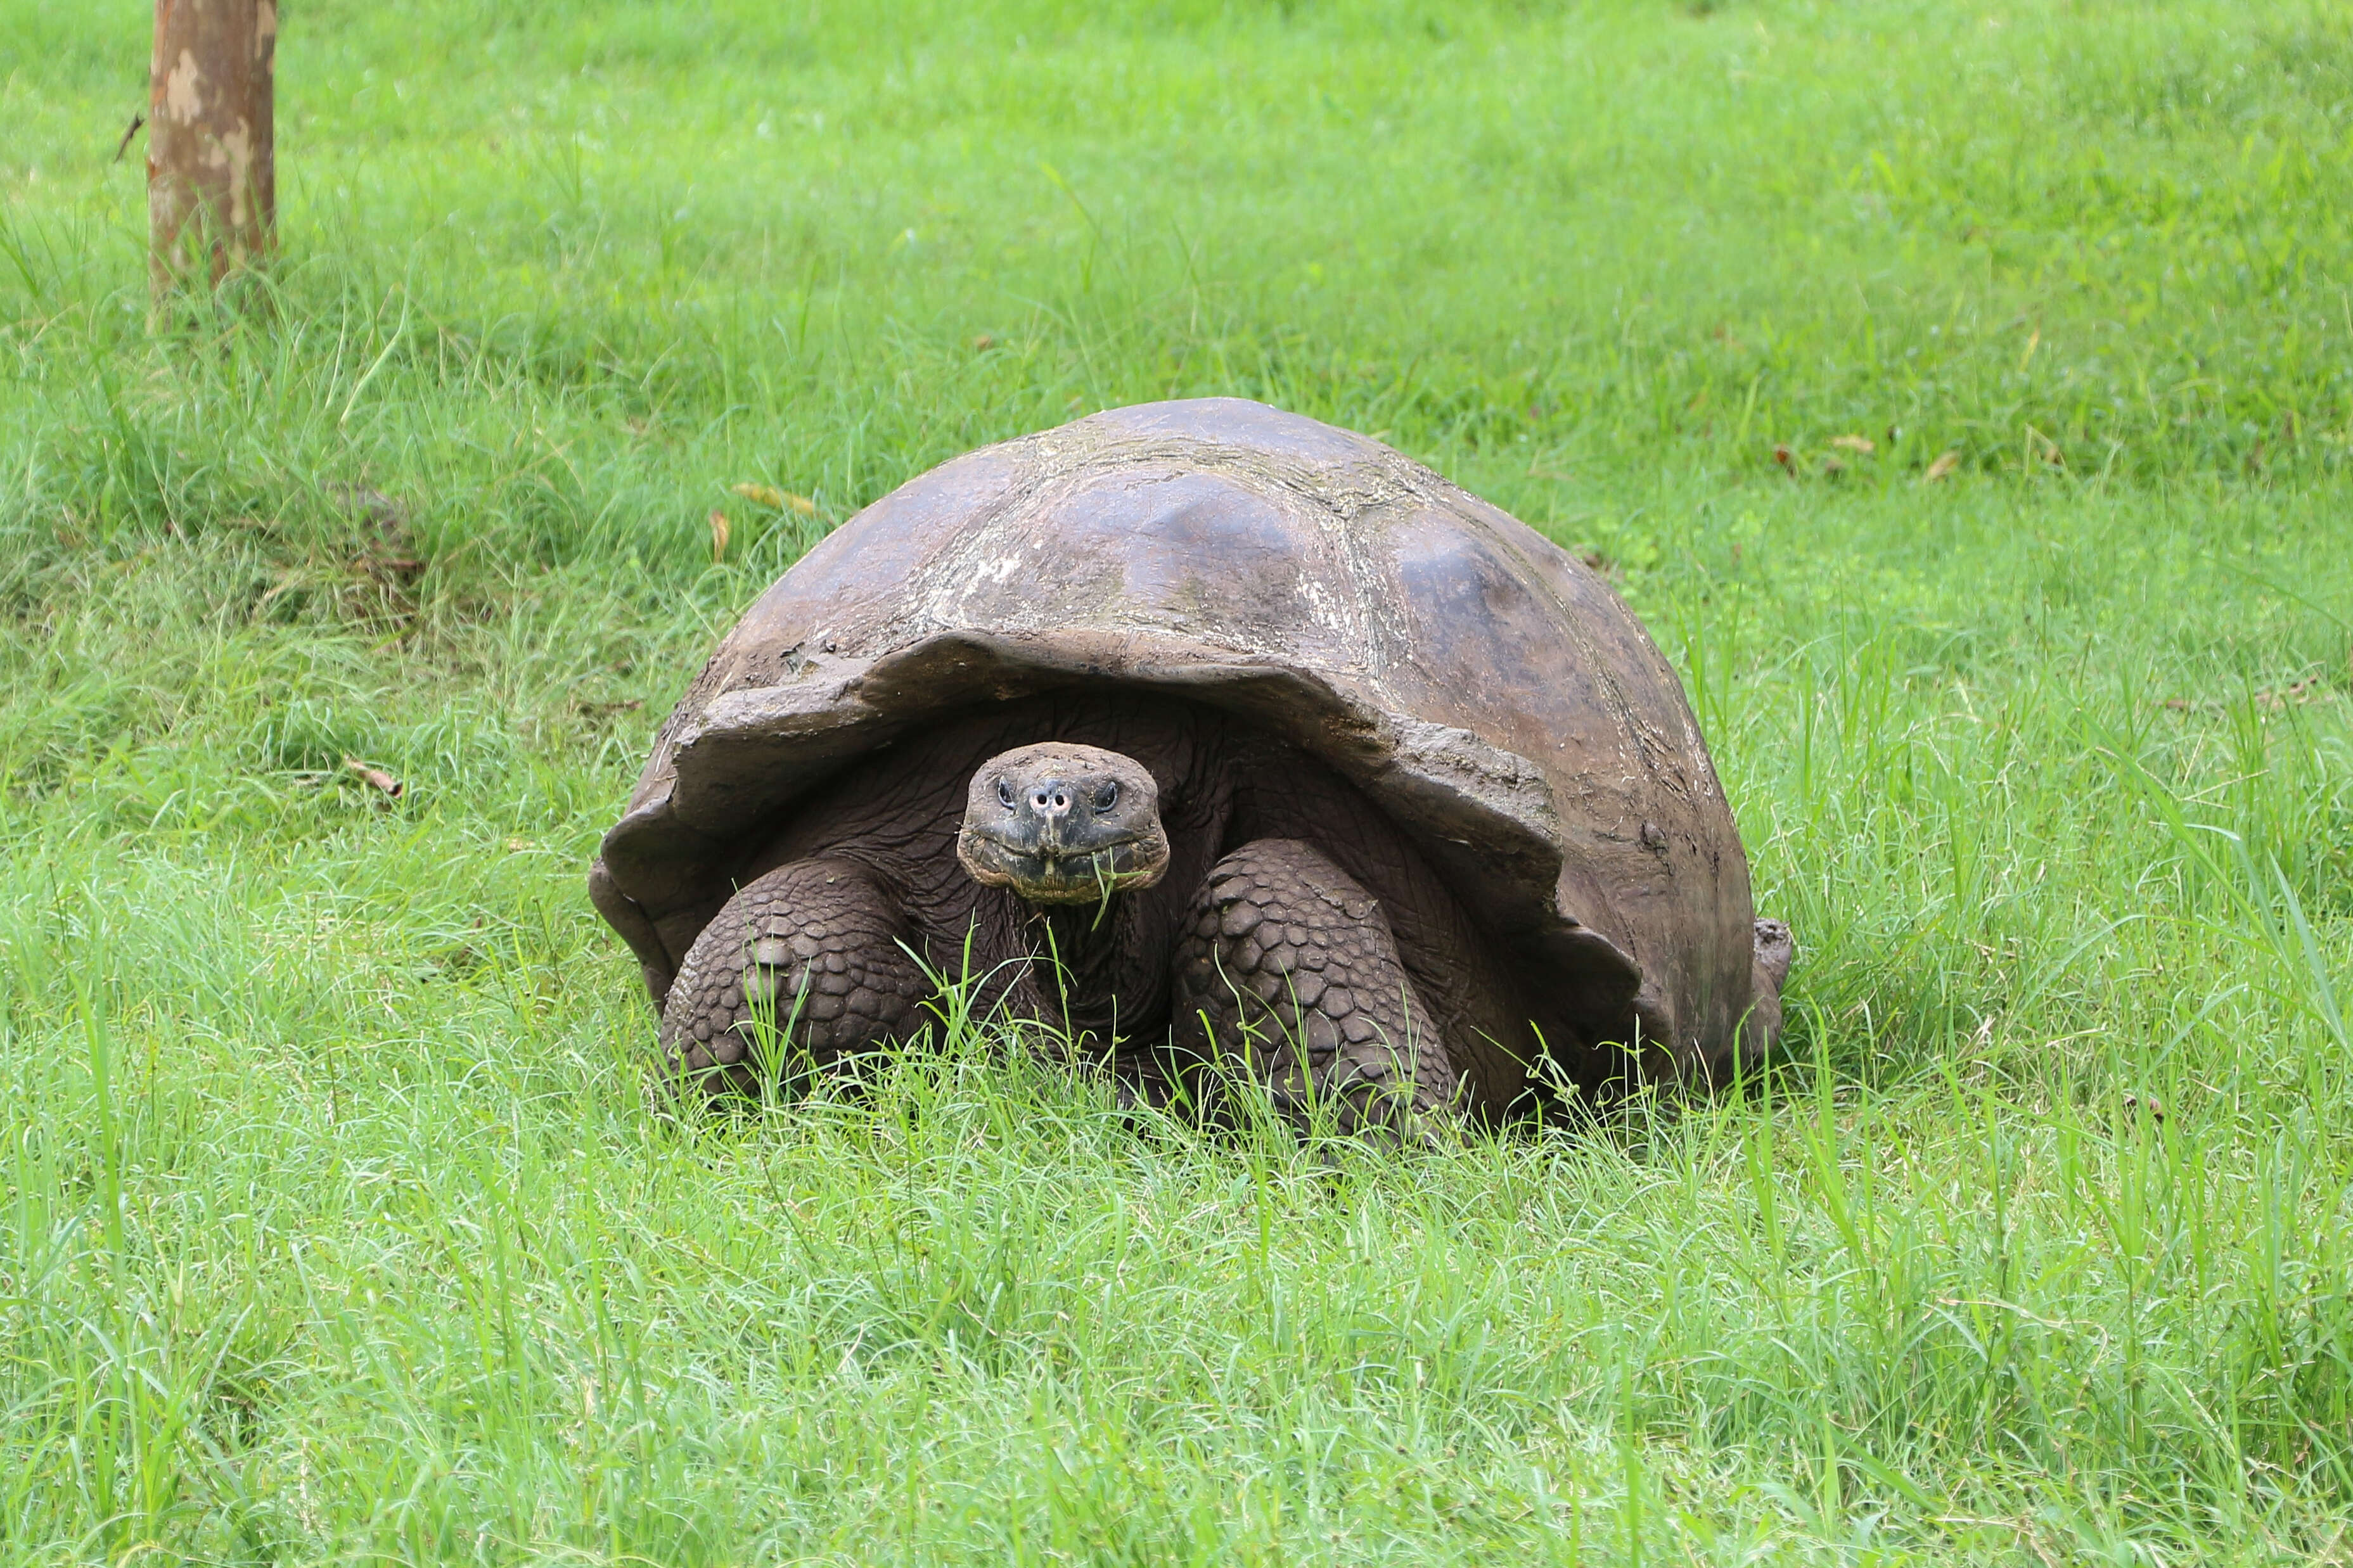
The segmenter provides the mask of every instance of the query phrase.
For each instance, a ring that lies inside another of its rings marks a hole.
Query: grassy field
[[[755,0],[313,0],[289,7],[279,59],[283,259],[252,310],[149,316],[139,159],[109,160],[145,88],[145,0],[0,0],[0,1540],[7,1562],[2353,1563],[2353,15],[2324,0],[1118,4],[784,7]],[[1751,846],[1760,907],[1799,931],[1788,1056],[1760,1093],[1404,1159],[1125,1131],[1102,1091],[949,1041],[856,1102],[681,1131],[643,1109],[650,1021],[628,956],[588,911],[581,875],[664,713],[721,629],[824,528],[947,455],[1108,404],[1230,392],[1377,433],[1574,546],[1600,552],[1686,679]],[[400,778],[393,803],[341,766],[351,756]],[[744,499],[738,483],[812,498],[813,515]]]

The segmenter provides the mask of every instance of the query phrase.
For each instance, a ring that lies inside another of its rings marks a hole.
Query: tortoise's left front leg
[[[1324,1104],[1343,1133],[1378,1130],[1419,1133],[1451,1114],[1457,1078],[1446,1047],[1400,962],[1393,933],[1376,900],[1328,857],[1298,839],[1258,839],[1217,863],[1198,896],[1175,956],[1173,1038],[1179,1058],[1239,1065],[1265,1082],[1279,1111],[1302,1125]]]

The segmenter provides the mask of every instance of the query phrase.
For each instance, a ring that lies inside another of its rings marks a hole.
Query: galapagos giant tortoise
[[[1115,1071],[1127,1095],[1257,1078],[1292,1115],[1320,1100],[1357,1126],[1458,1111],[1491,1121],[1541,1102],[1549,1087],[1720,1078],[1773,1040],[1791,949],[1786,926],[1753,921],[1747,865],[1724,795],[1677,679],[1628,609],[1594,573],[1513,518],[1374,440],[1244,400],[1213,399],[1124,407],[963,456],[905,484],[839,528],[776,582],[727,636],[662,728],[631,802],[590,871],[594,902],[640,959],[670,1067],[708,1083],[748,1085],[760,1029],[781,1030],[818,1066],[914,1032],[941,977],[976,976],[981,1002],[1049,1025],[1036,1033]]]

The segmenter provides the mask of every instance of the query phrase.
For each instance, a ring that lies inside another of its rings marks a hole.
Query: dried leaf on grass
[[[1859,434],[1844,434],[1831,438],[1831,446],[1862,455],[1873,455],[1876,449],[1876,444],[1868,437]]]
[[[709,513],[708,521],[712,543],[712,558],[714,563],[723,563],[731,531],[729,521],[722,510],[714,510]]]
[[[814,515],[817,510],[816,502],[809,497],[782,490],[771,486],[746,481],[731,487],[733,493],[759,504],[779,511],[788,510],[805,516]]]
[[[2312,676],[2275,688],[2259,689],[2251,695],[2253,706],[2260,710],[2277,711],[2288,707],[2332,698],[2334,694],[2321,676]],[[2216,710],[2231,705],[2221,699],[2203,699],[2170,698],[2163,700],[2160,706],[2171,711],[2187,712],[2195,710]],[[2348,659],[2348,666],[2353,666],[2353,659]]]
[[[399,798],[404,793],[405,787],[402,782],[387,772],[374,766],[357,758],[346,756],[343,760],[344,768],[358,777],[366,784],[390,799]]]
[[[2303,704],[2326,694],[2326,689],[2319,677],[2312,677],[2292,682],[2275,689],[2268,689],[2257,690],[2253,700],[2257,707],[2271,710],[2278,710],[2291,703]]]
[[[364,544],[343,559],[343,565],[375,581],[381,586],[405,595],[428,563],[416,545],[407,509],[398,500],[364,484],[340,482],[328,485],[327,492],[350,516],[367,524]],[[240,524],[267,529],[271,525],[238,520]]]

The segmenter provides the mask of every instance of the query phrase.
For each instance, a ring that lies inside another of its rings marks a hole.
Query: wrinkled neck
[[[1098,1060],[1109,1057],[1115,1034],[1134,1033],[1139,1005],[1150,1006],[1153,989],[1135,957],[1134,900],[1115,894],[1103,903],[1031,905],[1030,909],[1031,978],[1047,1017],[1066,1030],[1074,1055]]]

